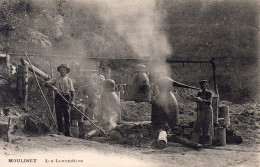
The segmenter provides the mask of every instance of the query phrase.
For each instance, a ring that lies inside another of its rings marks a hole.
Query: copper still
[[[138,64],[137,67],[137,72],[134,77],[133,80],[132,84],[129,84],[127,90],[128,90],[129,100],[131,100],[137,102],[149,102],[151,99],[150,86],[149,79],[146,72],[147,72],[146,67],[146,66],[142,64]]]

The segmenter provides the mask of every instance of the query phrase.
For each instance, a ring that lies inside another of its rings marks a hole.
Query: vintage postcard
[[[252,167],[259,167],[259,122],[260,118],[259,61],[259,2],[254,0],[50,0],[0,0],[0,167],[176,167],[225,167],[229,166]]]

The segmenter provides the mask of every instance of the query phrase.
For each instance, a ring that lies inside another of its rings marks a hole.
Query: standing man
[[[197,104],[197,117],[193,130],[193,134],[192,139],[194,142],[198,142],[199,140],[199,143],[207,145],[212,145],[213,125],[213,117],[212,100],[212,92],[206,89],[206,87],[208,84],[207,80],[201,80],[199,83],[201,88],[202,89],[198,92],[196,97],[193,97],[193,102],[194,100]]]
[[[67,75],[70,71],[70,67],[69,69],[66,64],[61,64],[61,65],[57,67],[57,70],[60,74],[60,76],[54,77],[45,83],[46,88],[47,87],[51,87],[54,91],[56,93],[55,98],[55,105],[56,115],[58,127],[58,131],[60,135],[64,132],[65,136],[73,136],[71,135],[70,126],[70,113],[69,109],[70,109],[69,105],[72,104],[73,105],[74,98],[74,94],[75,90],[73,86],[73,82],[72,81]],[[63,96],[70,104],[69,104],[60,96]],[[64,118],[64,126],[63,123],[63,119],[61,118]]]
[[[105,81],[105,78],[103,74],[102,76],[102,68],[103,67],[99,66],[97,73],[92,74],[91,77],[91,84],[93,84],[94,91],[95,91],[98,96],[99,96],[101,95],[103,90],[102,91],[103,87],[99,84],[104,81]]]

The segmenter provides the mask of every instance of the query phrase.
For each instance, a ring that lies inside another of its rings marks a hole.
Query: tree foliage
[[[208,60],[212,57],[216,57],[217,69],[217,80],[221,98],[235,102],[255,101],[257,96],[259,71],[257,62],[258,58],[257,48],[258,16],[259,7],[256,1],[231,0],[219,1],[185,0],[167,0],[163,1],[158,1],[158,9],[163,16],[163,32],[166,34],[173,51],[172,56],[177,59]],[[78,55],[82,55],[108,57],[135,57],[136,55],[132,49],[121,36],[118,35],[113,27],[108,25],[101,20],[99,12],[99,6],[93,3],[82,3],[78,1],[58,0],[0,0],[0,43],[2,50],[9,52],[22,52],[26,49],[28,52],[45,54]],[[188,83],[196,85],[199,79],[208,79],[212,82],[210,67],[208,66],[202,68],[187,66],[183,69],[178,66],[172,66],[175,74],[177,70],[182,76],[182,80]],[[117,63],[110,63],[110,65],[120,69]]]

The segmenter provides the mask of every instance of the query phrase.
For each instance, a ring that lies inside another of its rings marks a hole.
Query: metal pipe
[[[179,82],[173,81],[173,86],[177,87],[188,88],[197,90],[201,90],[200,89],[195,87],[184,84]]]

